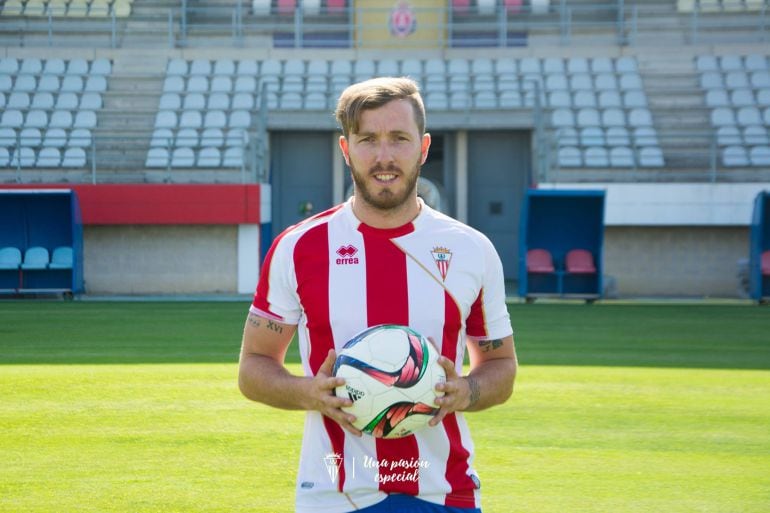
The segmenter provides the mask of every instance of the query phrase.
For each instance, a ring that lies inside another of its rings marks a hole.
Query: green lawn
[[[485,513],[640,512],[765,512],[770,498],[770,310],[748,305],[542,304],[511,306],[521,366],[514,397],[504,406],[468,416],[477,446],[477,467],[482,477]],[[15,302],[0,301],[0,512],[290,512],[303,414],[275,410],[246,401],[236,389],[236,364],[240,335],[248,304],[232,303]]]

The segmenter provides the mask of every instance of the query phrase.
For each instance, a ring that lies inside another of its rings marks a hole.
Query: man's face
[[[341,137],[340,145],[347,164],[350,167],[356,190],[356,198],[379,210],[390,210],[404,205],[406,201],[415,195],[415,189],[421,166],[425,161],[430,143],[430,134],[421,135],[415,122],[413,108],[409,100],[394,100],[377,109],[367,110],[362,112],[357,133],[351,133],[348,138]]]

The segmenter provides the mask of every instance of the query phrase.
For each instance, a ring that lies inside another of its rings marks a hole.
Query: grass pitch
[[[514,397],[504,406],[468,415],[477,445],[476,467],[481,473],[484,513],[533,512],[765,512],[770,500],[770,310],[753,306],[709,305],[522,304],[510,306],[521,366]],[[237,353],[247,305],[235,303],[178,303],[0,302],[0,512],[291,512],[303,414],[279,411],[246,401],[236,389]],[[296,350],[290,354],[293,371],[298,372]]]

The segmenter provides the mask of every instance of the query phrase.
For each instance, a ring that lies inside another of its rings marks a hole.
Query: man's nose
[[[388,141],[381,141],[377,146],[375,155],[377,162],[383,163],[387,163],[392,162],[393,157],[393,153],[391,145]]]

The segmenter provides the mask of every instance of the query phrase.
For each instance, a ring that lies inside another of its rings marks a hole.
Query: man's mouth
[[[393,173],[377,173],[375,174],[374,175],[375,179],[380,182],[387,183],[391,182],[396,179],[397,175]]]

